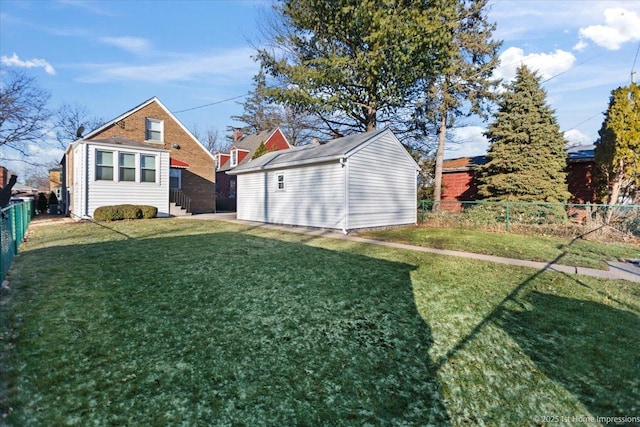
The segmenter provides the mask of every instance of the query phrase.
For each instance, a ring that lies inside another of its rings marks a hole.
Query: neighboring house
[[[462,204],[452,201],[473,201],[478,200],[476,168],[486,163],[486,156],[475,156],[444,160],[443,164],[442,185],[442,209],[456,211],[462,209]],[[594,145],[574,147],[567,149],[567,176],[568,190],[571,195],[569,202],[577,204],[596,203],[597,199],[595,185],[593,180],[595,164],[594,159]]]
[[[69,146],[62,161],[63,201],[68,213],[75,219],[92,218],[94,210],[100,206],[128,203],[158,206],[158,216],[165,216],[185,211],[199,213],[215,211],[215,163],[213,155],[203,146],[157,98],[154,97],[92,131]]]
[[[59,201],[62,197],[62,168],[53,168],[49,170],[49,191],[54,193]]]
[[[335,229],[347,232],[354,229],[409,224],[416,224],[417,174],[420,168],[391,131],[384,129],[336,139],[325,143],[312,144],[266,154],[232,170],[227,173],[237,176],[238,192],[237,218],[241,220]]]
[[[254,155],[259,146],[263,143],[268,151],[275,151],[287,149],[292,147],[288,142],[286,138],[279,128],[264,131],[257,134],[244,136],[241,131],[237,130],[234,135],[234,142],[232,147],[226,152],[215,152],[216,164],[216,192],[217,210],[226,211],[236,211],[237,187],[236,177],[233,175],[228,175],[227,172],[250,161]]]

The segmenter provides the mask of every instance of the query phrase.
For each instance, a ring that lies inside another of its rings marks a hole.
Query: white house
[[[65,198],[68,202],[67,210],[73,219],[91,219],[96,208],[109,205],[130,204],[155,206],[158,210],[157,216],[169,216],[169,179],[170,161],[169,150],[153,147],[124,138],[115,137],[95,140],[80,139],[71,144],[67,149],[63,162],[64,175],[67,177],[65,185],[67,193]]]
[[[337,229],[347,232],[354,229],[409,224],[417,223],[417,174],[420,168],[393,133],[388,128],[314,144],[268,153],[227,173],[237,175],[237,219],[269,223]]]

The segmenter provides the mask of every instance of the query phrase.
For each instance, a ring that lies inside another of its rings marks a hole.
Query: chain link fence
[[[571,204],[526,202],[492,201],[459,201],[445,200],[438,202],[423,199],[419,204],[418,217],[422,223],[434,226],[461,227],[499,231],[555,235],[563,237],[573,237],[591,235],[595,238],[602,237],[606,240],[623,240],[640,237],[640,205]]]
[[[0,269],[0,281],[4,280],[7,272],[11,266],[14,257],[18,251],[19,245],[23,240],[28,226],[32,218],[34,206],[32,200],[22,202],[14,203],[6,207],[1,210],[0,235],[1,256]]]

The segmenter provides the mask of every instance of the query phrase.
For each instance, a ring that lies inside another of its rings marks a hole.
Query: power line
[[[630,77],[629,78],[631,79],[634,72],[637,59],[640,52],[640,43],[639,41],[638,45],[633,62],[631,69]]]
[[[242,95],[241,95],[214,102],[202,105],[173,112],[173,114],[177,114],[180,113],[197,109],[204,108],[210,106],[219,104],[233,100],[245,97],[249,94],[247,93]]]

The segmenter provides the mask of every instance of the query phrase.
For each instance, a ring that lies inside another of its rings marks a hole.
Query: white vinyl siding
[[[134,165],[140,166],[142,157],[146,157],[145,164],[151,166],[150,162],[154,162],[155,182],[140,182],[139,178],[133,181],[113,180],[103,180],[87,179],[86,186],[83,214],[84,217],[93,217],[93,213],[98,207],[124,204],[147,205],[158,207],[158,216],[169,216],[169,153],[165,151],[146,152],[142,149],[133,149],[127,148],[125,153],[134,155],[135,161]],[[102,149],[89,144],[87,151],[87,164],[89,168],[86,177],[95,177],[96,153]],[[119,159],[119,147],[113,149],[115,159]],[[119,164],[113,166],[118,168]]]
[[[343,152],[319,149],[324,156],[315,157],[308,155],[314,147],[292,151],[290,156],[277,164],[277,157],[267,158],[266,163],[253,166],[249,163],[246,172],[241,169],[237,172],[238,188],[237,219],[270,223],[338,229],[344,232],[354,229],[398,225],[413,224],[417,222],[417,165],[402,145],[390,131],[384,129],[375,137],[352,146]]]
[[[349,169],[348,208],[349,215],[348,224],[348,229],[404,224],[414,224],[417,220],[417,178],[414,163],[405,149],[392,138],[383,136],[355,153],[348,160],[347,164]]]
[[[332,163],[318,164],[311,167],[288,168],[285,173],[286,178],[286,192],[278,188],[277,176],[283,173],[276,170],[238,175],[238,193],[243,196],[238,199],[237,208],[237,219],[282,224],[342,229],[344,218],[344,174],[341,166],[337,161]]]

